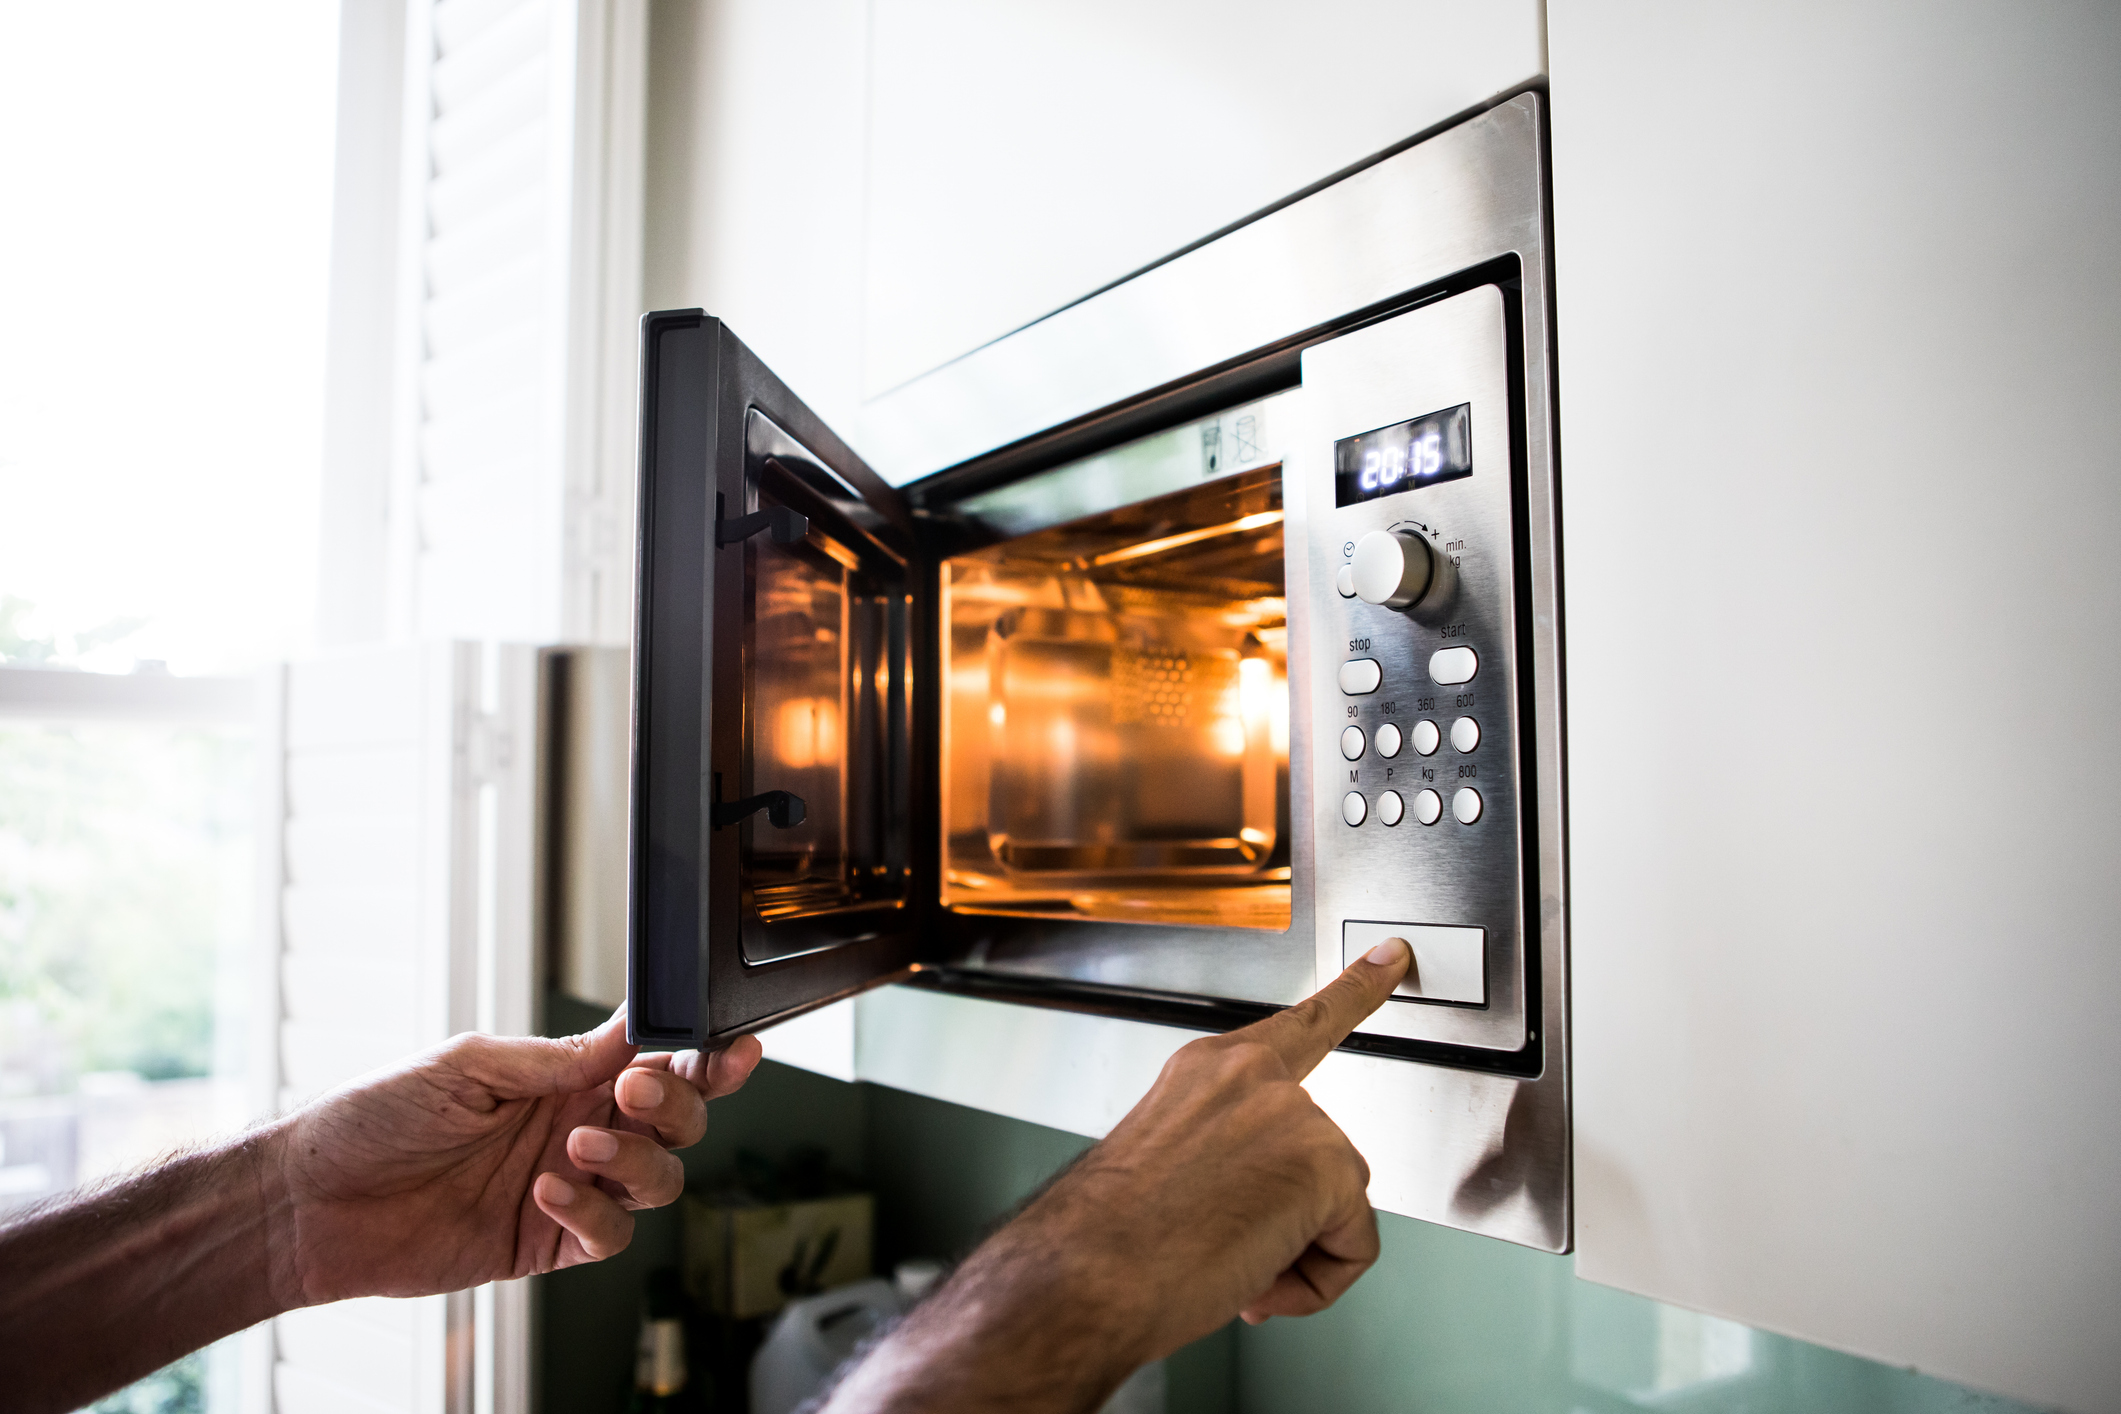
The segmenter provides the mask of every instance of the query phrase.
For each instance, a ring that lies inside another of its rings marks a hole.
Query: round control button
[[[1377,728],[1374,739],[1376,749],[1379,755],[1389,759],[1397,756],[1402,748],[1402,735],[1400,729],[1394,724],[1387,722]]]
[[[1426,542],[1416,536],[1388,531],[1371,531],[1358,541],[1352,560],[1352,582],[1357,594],[1367,603],[1403,610],[1419,602],[1432,585],[1434,554]]]
[[[1450,734],[1451,743],[1456,751],[1462,753],[1472,753],[1477,747],[1481,737],[1480,727],[1477,721],[1469,717],[1461,717],[1453,723]]]
[[[1469,787],[1456,790],[1452,800],[1452,810],[1455,818],[1460,824],[1469,825],[1478,821],[1482,813],[1483,803],[1477,790]]]
[[[1356,594],[1352,567],[1343,564],[1337,571],[1335,582],[1337,593],[1344,598],[1354,598]]]
[[[1424,720],[1416,722],[1411,730],[1412,744],[1417,754],[1424,756],[1434,754],[1438,749],[1441,737],[1439,729],[1433,721]]]
[[[1404,803],[1400,795],[1393,791],[1386,791],[1381,794],[1378,804],[1378,816],[1381,822],[1387,826],[1395,826],[1400,823],[1404,813]]]
[[[1351,725],[1345,728],[1341,736],[1340,746],[1343,756],[1349,760],[1357,760],[1363,755],[1365,747],[1365,734],[1359,726]]]
[[[1359,826],[1367,819],[1368,807],[1365,797],[1358,792],[1349,792],[1343,798],[1343,818],[1349,826]]]
[[[1423,789],[1415,795],[1413,805],[1413,812],[1417,821],[1423,825],[1434,825],[1442,817],[1443,805],[1440,795],[1434,789]]]

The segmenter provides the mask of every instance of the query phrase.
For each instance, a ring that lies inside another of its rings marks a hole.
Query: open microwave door
[[[629,857],[629,1036],[640,1045],[710,1047],[909,970],[935,888],[917,886],[935,867],[916,815],[925,799],[913,786],[928,764],[913,673],[918,606],[931,601],[905,503],[829,430],[719,321],[693,309],[644,316]]]

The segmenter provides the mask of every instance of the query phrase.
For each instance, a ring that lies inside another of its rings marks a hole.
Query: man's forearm
[[[207,1152],[195,1153],[0,1226],[0,1383],[10,1410],[70,1411],[224,1335],[243,1329],[284,1309],[267,1237],[277,1217],[271,1131],[259,1131]]]
[[[1093,1246],[1104,1225],[1076,1213],[1086,1195],[1064,1188],[1041,1195],[1019,1220],[992,1237],[929,1299],[843,1379],[825,1406],[827,1414],[914,1411],[1011,1411],[1015,1414],[1063,1414],[1098,1408],[1127,1376],[1155,1353],[1149,1313],[1135,1308],[1143,1287],[1128,1280],[1124,1256]]]

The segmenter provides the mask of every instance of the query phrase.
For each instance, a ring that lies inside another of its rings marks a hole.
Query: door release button
[[[1378,943],[1396,937],[1409,943],[1415,961],[1405,980],[1393,991],[1394,998],[1486,1005],[1484,928],[1474,927],[1348,920],[1344,922],[1343,965],[1349,965]]]
[[[1365,695],[1378,691],[1382,675],[1380,665],[1376,659],[1365,658],[1345,661],[1339,669],[1338,680],[1341,691],[1348,695]],[[1465,679],[1453,679],[1454,683]]]
[[[1429,665],[1429,672],[1432,679],[1439,684],[1454,685],[1473,680],[1478,668],[1478,657],[1472,648],[1460,646],[1438,650],[1432,654]]]
[[[1362,729],[1358,726],[1350,725],[1344,729],[1341,737],[1340,748],[1345,759],[1352,761],[1362,758],[1365,747],[1365,737]]]

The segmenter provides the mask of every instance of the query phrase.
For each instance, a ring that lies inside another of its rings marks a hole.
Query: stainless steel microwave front
[[[712,1045],[883,981],[1206,1030],[1233,1028],[1301,997],[1379,939],[1406,938],[1417,960],[1406,987],[1349,1039],[1402,1119],[1372,1131],[1421,1172],[1398,1210],[1558,1251],[1569,1244],[1566,884],[1562,821],[1559,599],[1543,124],[1538,95],[1521,94],[884,396],[839,430],[825,426],[720,323],[697,310],[644,320],[639,565],[629,843],[629,1020],[644,1043]]]

